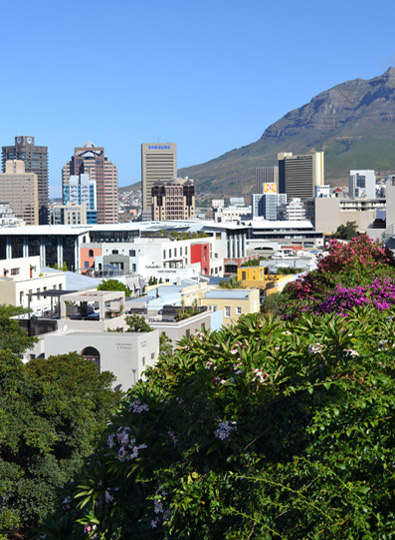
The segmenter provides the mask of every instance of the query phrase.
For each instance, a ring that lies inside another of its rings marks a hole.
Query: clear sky
[[[179,167],[201,163],[258,139],[266,127],[289,111],[306,103],[316,94],[344,81],[357,78],[369,79],[383,72],[391,65],[395,65],[395,45],[393,35],[395,4],[394,0],[379,0],[374,3],[354,0],[286,1],[250,0],[112,0],[67,0],[20,0],[2,3],[0,40],[2,65],[0,112],[0,145],[13,144],[15,135],[33,135],[37,144],[49,146],[51,197],[60,195],[61,167],[72,155],[74,146],[82,146],[89,138],[98,146],[104,146],[107,155],[119,168],[119,185],[127,185],[140,180],[140,143],[145,142],[177,142]]]

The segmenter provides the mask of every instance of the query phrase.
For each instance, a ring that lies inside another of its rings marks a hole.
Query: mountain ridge
[[[369,80],[356,79],[339,84],[314,96],[309,102],[287,113],[277,121],[267,127],[260,138],[251,144],[232,150],[205,163],[179,169],[179,176],[188,176],[195,179],[197,194],[222,196],[249,194],[255,182],[255,167],[277,164],[277,152],[288,151],[296,153],[307,153],[320,150],[325,150],[325,174],[326,182],[335,185],[348,182],[349,170],[353,168],[372,168],[385,174],[395,170],[395,67],[389,67],[386,72]]]

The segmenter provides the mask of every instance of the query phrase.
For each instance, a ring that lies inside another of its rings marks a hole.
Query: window
[[[84,264],[84,268],[87,269],[89,268],[89,261],[85,261]]]
[[[137,256],[136,255],[136,251],[134,250],[129,250],[129,255],[133,257]]]
[[[246,280],[246,271],[242,271],[242,280]]]
[[[117,250],[112,250],[112,254],[118,255],[119,253],[119,251]]]
[[[236,315],[241,315],[242,313],[242,308],[240,307],[236,307]]]
[[[40,300],[41,298],[41,294],[40,296],[41,289],[39,288],[37,288],[37,299]]]
[[[186,337],[189,338],[190,336],[190,329],[187,329],[185,333]]]
[[[154,360],[155,358],[155,353],[151,353],[151,360]]]
[[[230,306],[225,306],[225,317],[230,317]]]
[[[166,259],[166,250],[163,250],[163,259]]]
[[[142,357],[142,365],[145,366],[145,357]]]
[[[62,284],[59,284],[59,290],[62,290]]]
[[[136,272],[136,267],[137,269],[136,264],[132,264],[132,271],[135,272]]]
[[[12,268],[11,271],[11,275],[19,275],[20,271],[20,269],[18,268]]]
[[[94,257],[94,253],[93,249],[89,249],[88,256],[90,257]]]
[[[174,257],[177,257],[177,248],[175,248],[174,251]]]

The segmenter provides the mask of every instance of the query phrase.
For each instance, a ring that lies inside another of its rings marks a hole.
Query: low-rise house
[[[206,292],[200,303],[204,306],[207,306],[210,310],[215,312],[221,310],[223,311],[223,323],[226,327],[237,322],[238,318],[242,315],[258,312],[260,308],[260,293],[258,288],[254,289],[217,289]]]

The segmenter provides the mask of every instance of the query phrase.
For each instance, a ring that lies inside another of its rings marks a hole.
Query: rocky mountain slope
[[[179,170],[179,175],[195,179],[197,192],[201,194],[224,196],[251,193],[251,189],[255,184],[255,167],[277,164],[277,152],[290,151],[297,153],[306,153],[316,150],[325,150],[325,179],[329,184],[347,184],[350,168],[373,168],[380,173],[395,172],[395,68],[390,67],[384,74],[369,80],[358,79],[340,84],[314,97],[309,103],[288,113],[282,118],[267,128],[259,140],[247,146],[230,151],[217,158],[205,163]]]

